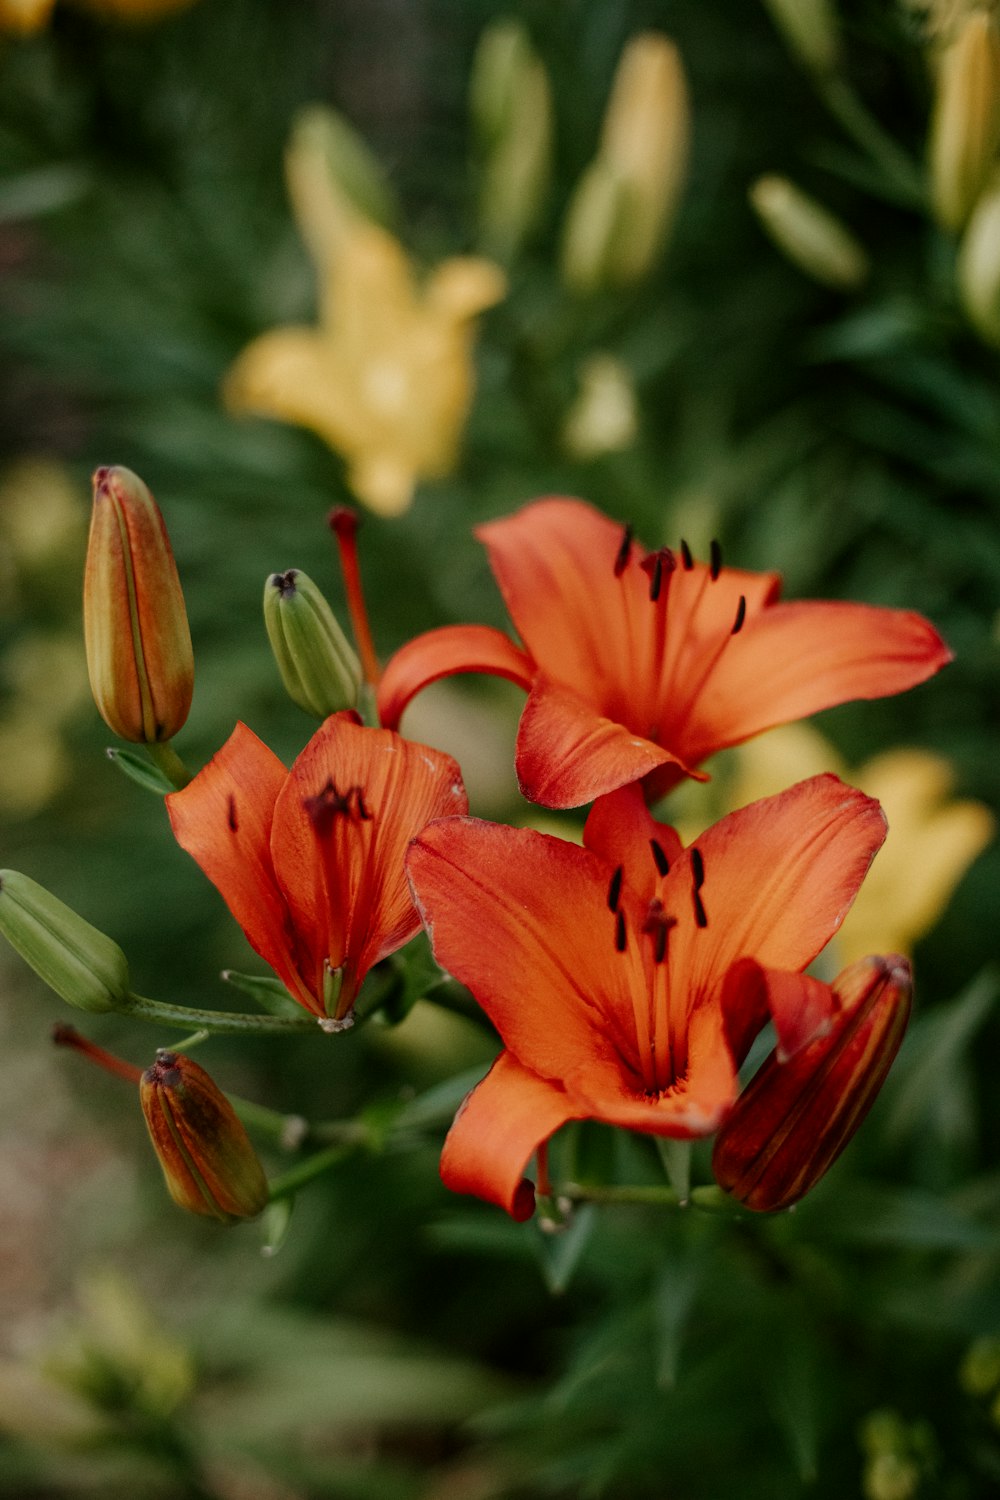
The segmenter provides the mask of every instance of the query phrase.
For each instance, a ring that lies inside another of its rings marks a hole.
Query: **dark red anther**
[[[695,890],[700,890],[704,883],[705,875],[703,858],[700,851],[697,847],[692,847],[690,851],[692,872]]]
[[[339,538],[352,538],[356,533],[360,524],[360,519],[357,513],[351,506],[339,505],[332,508],[327,515],[327,524],[330,530]]]
[[[734,635],[740,632],[744,624],[746,616],[746,597],[740,594],[735,619],[730,633]]]
[[[690,548],[686,540],[682,538],[680,543],[680,547],[683,566],[685,571],[691,571],[694,566],[694,559]]]
[[[653,859],[658,873],[662,877],[666,876],[669,872],[670,867],[668,859],[660,843],[654,838],[649,841]]]
[[[625,951],[626,945],[626,930],[624,914],[620,909],[616,914],[615,933],[615,949],[620,953]]]
[[[713,582],[717,580],[721,571],[722,565],[722,551],[718,540],[713,538],[710,545],[710,576]]]
[[[236,802],[234,795],[229,794],[227,804],[227,821],[230,832],[234,834],[238,832],[239,825]]]
[[[677,925],[677,919],[665,913],[662,903],[657,897],[650,902],[642,930],[643,934],[652,936],[654,947],[654,962],[660,965],[666,957],[668,936],[671,929]]]
[[[708,919],[699,890],[695,889],[693,892],[693,897],[695,920],[698,927],[703,929],[707,927],[708,923]]]
[[[664,578],[669,576],[676,568],[676,559],[672,551],[668,548],[662,548],[646,558],[640,566],[650,575],[650,591],[649,595],[651,602],[657,602],[661,592]]]
[[[623,866],[619,865],[615,870],[610,881],[607,898],[608,906],[612,913],[617,913],[623,877]]]
[[[633,528],[631,524],[626,524],[623,529],[622,539],[614,563],[614,576],[619,579],[630,561],[633,541]]]
[[[369,821],[372,816],[364,801],[361,787],[351,786],[343,793],[338,791],[333,781],[330,777],[320,792],[303,800],[303,805],[316,833],[321,836],[328,834],[335,819],[342,816],[350,820]]]

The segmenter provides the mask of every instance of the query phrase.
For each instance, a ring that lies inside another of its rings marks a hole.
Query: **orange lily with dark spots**
[[[952,658],[933,626],[914,612],[842,602],[779,602],[780,577],[725,568],[715,546],[709,564],[695,561],[686,547],[647,554],[619,526],[579,499],[549,498],[477,528],[522,646],[491,626],[447,626],[421,635],[401,648],[387,665],[377,694],[381,723],[394,729],[411,698],[430,682],[455,673],[483,672],[511,679],[529,692],[517,737],[516,770],[523,794],[532,800],[556,808],[575,807],[633,781],[644,780],[651,799],[690,775],[712,753],[774,727],[844,702],[898,693],[928,678]]]
[[[446,1185],[499,1204],[519,1220],[533,1212],[534,1190],[524,1175],[529,1158],[568,1120],[594,1119],[663,1137],[705,1137],[721,1126],[737,1095],[737,1071],[753,1040],[770,1016],[785,1047],[799,1049],[827,1023],[829,1006],[821,988],[803,1004],[799,989],[742,984],[740,960],[798,975],[839,927],[886,832],[879,804],[830,776],[820,776],[733,813],[685,849],[674,830],[653,820],[634,784],[597,801],[588,819],[582,848],[553,837],[465,818],[434,822],[414,841],[407,860],[412,885],[438,961],[470,989],[503,1038],[505,1049],[461,1109],[445,1143],[441,1171]]]
[[[458,765],[448,756],[389,731],[363,727],[352,712],[328,717],[289,770],[245,725],[239,723],[225,745],[187,787],[166,797],[173,833],[219,891],[253,948],[273,969],[295,999],[334,1030],[349,1024],[355,998],[369,969],[414,937],[420,926],[407,883],[404,861],[407,845],[429,820],[468,810]]]

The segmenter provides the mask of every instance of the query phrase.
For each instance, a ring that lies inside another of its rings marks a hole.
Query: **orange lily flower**
[[[363,727],[351,711],[328,717],[289,770],[246,726],[240,723],[224,746],[188,786],[165,799],[175,837],[215,885],[252,946],[274,970],[294,998],[332,1030],[349,1024],[354,1001],[369,968],[413,938],[420,925],[407,885],[403,859],[408,844],[430,819],[467,811],[467,800],[457,764],[448,756],[387,731]]]
[[[519,647],[500,631],[486,626],[448,626],[423,634],[401,648],[387,665],[377,696],[381,723],[395,729],[411,697],[434,680],[461,672],[485,672],[511,679],[529,692],[517,737],[516,770],[524,796],[553,808],[575,807],[632,781],[645,779],[650,798],[662,795],[713,753],[772,727],[847,701],[896,693],[925,680],[952,658],[933,626],[914,612],[841,602],[778,602],[780,577],[723,568],[716,545],[709,565],[696,562],[683,542],[679,558],[666,548],[648,555],[615,523],[581,500],[549,497],[476,529],[524,646]]]
[[[829,1020],[826,987],[800,988],[737,983],[745,961],[798,975],[838,928],[886,831],[878,803],[825,774],[729,815],[685,850],[674,830],[653,820],[634,784],[597,801],[587,821],[583,848],[552,837],[461,817],[432,823],[415,839],[407,859],[411,882],[438,961],[470,989],[498,1029],[506,1048],[461,1109],[445,1143],[440,1172],[448,1187],[496,1202],[519,1220],[534,1211],[534,1188],[523,1176],[530,1157],[564,1122],[589,1118],[664,1137],[706,1137],[722,1123],[735,1100],[738,1068],[770,1012],[784,1048],[798,1051]]]

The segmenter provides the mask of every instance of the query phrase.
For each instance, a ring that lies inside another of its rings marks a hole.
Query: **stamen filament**
[[[73,1026],[67,1023],[56,1023],[52,1028],[51,1036],[54,1044],[74,1049],[88,1060],[104,1070],[130,1083],[138,1085],[142,1077],[143,1070],[121,1059],[97,1045],[83,1035]]]
[[[377,687],[381,674],[371,632],[360,573],[356,540],[359,517],[349,506],[333,507],[328,516],[328,524],[336,539],[345,587],[348,608],[365,680],[372,689]]]

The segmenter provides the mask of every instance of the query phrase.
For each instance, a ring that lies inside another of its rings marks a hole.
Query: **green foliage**
[[[266,328],[315,320],[317,288],[286,199],[281,156],[298,112],[323,102],[343,113],[374,153],[401,208],[394,226],[421,266],[479,247],[465,87],[476,43],[488,22],[517,18],[552,85],[551,181],[509,270],[509,298],[484,317],[476,354],[477,393],[455,473],[422,485],[408,514],[365,521],[358,539],[377,649],[383,657],[417,631],[451,621],[505,622],[472,526],[544,493],[584,494],[652,545],[720,541],[733,564],[783,571],[788,596],[843,597],[922,610],[957,652],[953,667],[911,695],[832,710],[822,727],[853,766],[892,744],[921,746],[952,758],[960,792],[1000,809],[995,703],[1000,582],[1000,364],[961,312],[953,240],[931,222],[918,193],[931,102],[918,6],[842,0],[839,92],[801,67],[761,5],[652,0],[347,5],[340,0],[202,0],[154,26],[122,27],[59,4],[48,32],[0,43],[0,452],[58,460],[82,497],[95,464],[124,462],[148,479],[167,519],[187,600],[197,663],[194,706],[177,748],[193,767],[209,759],[241,717],[289,763],[310,729],[282,695],[259,616],[259,581],[270,572],[303,567],[347,619],[324,515],[350,499],[343,461],[306,430],[225,413],[219,384],[239,350]],[[5,967],[5,1121],[14,1137],[6,1211],[27,1248],[10,1271],[9,1338],[0,1343],[1,1416],[0,1492],[13,1496],[433,1500],[441,1496],[685,1500],[872,1497],[901,1469],[913,1500],[986,1500],[1000,1481],[1000,1403],[961,1375],[975,1339],[1000,1336],[1000,1113],[995,963],[1000,856],[989,848],[916,954],[917,1016],[884,1095],[847,1155],[799,1209],[770,1220],[650,1204],[553,1204],[547,1230],[446,1194],[436,1177],[443,1130],[493,1057],[494,1041],[421,945],[374,971],[359,1007],[381,1012],[341,1037],[240,1038],[224,1053],[237,1093],[309,1122],[368,1120],[369,1138],[264,1227],[220,1237],[171,1213],[119,1082],[83,1079],[71,1058],[37,1060],[56,1001]],[[153,766],[107,742],[98,716],[78,707],[57,721],[71,763],[40,803],[12,811],[2,855],[123,944],[137,991],[208,1009],[228,1006],[218,971],[256,963],[213,891],[171,839]],[[649,277],[615,293],[570,298],[556,271],[565,206],[596,148],[607,91],[624,39],[650,26],[679,43],[693,101],[692,161],[669,245]],[[43,1357],[72,1326],[77,1270],[98,1262],[128,1273],[192,1385],[153,1412],[134,1366],[90,1331],[85,1376],[53,1390]],[[814,284],[763,237],[746,196],[768,171],[790,176],[852,227],[870,258],[869,282],[847,295]],[[12,652],[47,631],[75,631],[77,557],[18,554],[0,511],[0,731],[23,703]],[[562,439],[587,358],[613,354],[634,384],[639,436],[621,449],[580,457]],[[567,1181],[667,1186],[651,1145],[588,1123],[563,1139]],[[485,711],[509,764],[507,701],[465,684],[441,714],[443,745],[477,769],[491,748],[474,738]],[[476,814],[529,817],[507,770]],[[302,1139],[261,1140],[272,1176],[302,1161]],[[268,1012],[287,1008],[269,979],[227,974]],[[136,1050],[136,1028],[110,1019],[101,1041]],[[0,777],[26,775],[0,736]],[[709,1180],[696,1148],[691,1181]]]

